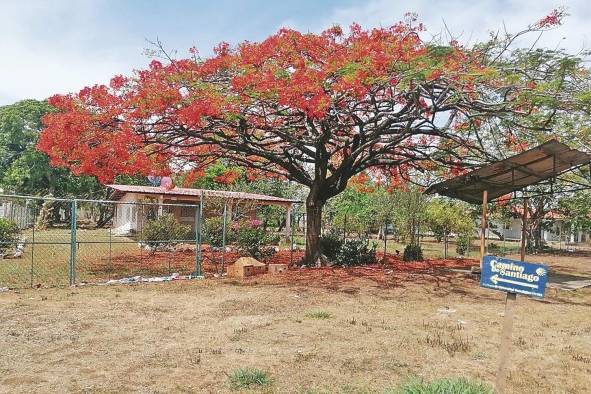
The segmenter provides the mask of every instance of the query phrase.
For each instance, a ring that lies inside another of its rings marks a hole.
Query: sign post
[[[489,255],[483,258],[480,286],[507,292],[502,335],[500,349],[500,360],[495,385],[497,394],[504,392],[508,368],[514,316],[514,306],[517,293],[537,297],[543,297],[548,277],[548,266],[503,258]]]

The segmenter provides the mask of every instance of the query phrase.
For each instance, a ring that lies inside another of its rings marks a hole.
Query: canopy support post
[[[482,210],[481,226],[480,249],[480,269],[482,270],[483,259],[485,254],[486,239],[487,219],[488,214],[487,210],[488,208],[488,191],[484,189],[483,193]]]
[[[525,261],[526,249],[527,230],[528,210],[528,201],[529,201],[528,197],[524,197],[523,209],[522,220],[521,246],[521,261]]]

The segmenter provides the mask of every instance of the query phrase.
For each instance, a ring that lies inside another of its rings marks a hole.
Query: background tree
[[[55,168],[50,165],[48,156],[36,149],[42,128],[42,120],[43,116],[55,110],[46,101],[30,100],[24,100],[13,104],[0,107],[0,187],[6,193],[37,196],[72,197],[83,199],[108,199],[108,190],[93,176],[77,176],[73,174],[66,168]],[[38,224],[42,227],[50,226],[57,221],[60,215],[60,207],[69,216],[69,207],[65,207],[63,202],[46,202],[46,206],[39,208]],[[105,205],[96,206],[96,223],[103,226],[110,218],[112,211]],[[147,180],[143,177],[131,176],[118,176],[116,182],[128,184],[146,184]]]
[[[393,215],[392,220],[395,231],[399,237],[399,241],[406,243],[407,245],[418,246],[420,242],[420,234],[421,226],[425,226],[425,218],[427,202],[427,197],[423,194],[421,190],[415,187],[407,189],[394,190],[392,198],[393,208]]]
[[[75,196],[79,198],[90,198],[104,195],[105,189],[93,176],[75,176],[68,170],[64,168],[55,168],[50,165],[48,155],[35,149],[42,129],[42,117],[52,111],[52,107],[45,101],[29,100],[24,100],[11,105],[0,107],[0,187],[11,193],[40,196],[51,195],[58,197]]]
[[[375,189],[366,177],[358,177],[354,183],[348,187],[340,194],[330,201],[328,210],[332,225],[343,233],[344,238],[349,232],[356,232],[359,238],[367,238],[370,232],[379,227],[376,216],[378,211],[375,201]]]
[[[440,242],[444,241],[444,257],[447,258],[448,252],[448,243],[450,235],[455,234],[458,239],[464,236],[473,236],[475,232],[475,222],[471,214],[470,208],[465,204],[438,198],[432,200],[427,204],[425,218],[428,227],[434,234],[436,239]]]
[[[569,234],[580,231],[591,232],[591,190],[580,190],[560,199],[558,203],[559,207],[559,211],[564,219],[565,223],[564,223],[566,230]]]
[[[490,141],[519,141],[520,133],[531,130],[547,131],[547,119],[553,112],[536,112],[546,97],[564,98],[561,81],[571,80],[587,71],[577,62],[567,68],[544,67],[547,58],[538,57],[527,63],[520,62],[510,49],[511,35],[467,48],[456,42],[425,42],[420,38],[425,28],[411,15],[407,20],[390,27],[365,30],[354,24],[347,35],[337,26],[315,35],[284,29],[259,43],[244,42],[233,49],[226,43],[219,44],[212,58],[201,59],[194,48],[190,59],[173,59],[163,50],[164,63],[154,59],[148,69],[139,71],[132,77],[115,76],[108,85],[88,87],[73,95],[55,96],[50,100],[60,111],[45,118],[46,128],[38,147],[51,156],[53,165],[70,167],[74,172],[92,174],[107,182],[117,174],[171,172],[189,165],[199,169],[222,157],[235,164],[246,167],[252,176],[279,176],[306,186],[309,190],[306,200],[307,225],[306,260],[311,263],[319,258],[318,238],[320,233],[323,208],[328,200],[344,191],[350,178],[367,170],[382,171],[397,179],[406,178],[414,171],[435,170],[441,166],[451,168],[450,175],[495,156],[489,148]],[[562,13],[558,10],[525,30],[538,32],[559,24]],[[509,134],[507,125],[514,125]]]

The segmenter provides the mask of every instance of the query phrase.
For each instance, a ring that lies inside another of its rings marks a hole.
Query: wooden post
[[[526,196],[524,199],[522,219],[522,223],[521,244],[521,261],[525,261],[526,249],[527,230],[528,210],[528,199]]]
[[[284,235],[285,237],[285,241],[288,242],[290,241],[292,230],[291,220],[292,212],[292,206],[291,204],[288,206],[286,206],[286,218]]]
[[[514,317],[514,310],[516,302],[516,293],[506,293],[506,299],[502,335],[500,349],[500,361],[495,384],[496,390],[495,392],[501,394],[505,392],[506,383],[509,367],[510,356],[512,341],[512,333]],[[522,221],[521,248],[520,258],[521,256],[521,261],[525,261],[526,249],[526,242],[527,234],[526,230],[528,213],[528,197],[524,198]]]
[[[448,240],[447,229],[448,228],[444,227],[444,259],[447,259],[448,255]]]
[[[514,317],[514,309],[516,298],[516,293],[506,293],[506,299],[504,317],[500,349],[500,357],[499,366],[496,378],[495,387],[495,394],[502,394],[505,392],[506,380],[508,372],[512,339],[512,333]]]
[[[485,253],[486,239],[487,219],[488,197],[488,191],[484,189],[483,194],[482,210],[481,227],[480,252],[480,267],[482,271],[483,260]]]
[[[384,261],[386,260],[387,250],[387,221],[385,221],[383,230],[384,244],[384,255],[383,259]]]
[[[163,215],[163,211],[164,211],[162,203],[163,205],[164,201],[164,196],[160,196],[158,200],[158,217],[162,217]]]

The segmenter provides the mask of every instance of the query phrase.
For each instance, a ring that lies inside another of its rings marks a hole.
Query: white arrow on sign
[[[503,282],[516,285],[528,287],[532,288],[536,288],[539,286],[535,284],[531,284],[507,279],[500,278],[498,275],[494,274],[490,279],[493,284],[497,285],[499,281],[500,282]]]

